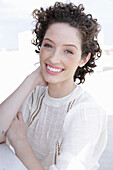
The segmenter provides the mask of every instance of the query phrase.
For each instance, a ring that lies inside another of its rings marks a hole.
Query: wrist
[[[31,84],[32,90],[36,87],[36,86],[40,84],[40,79],[38,77],[38,72],[35,71],[33,72],[26,77],[26,78],[29,83],[30,86]]]
[[[34,89],[36,86],[47,86],[47,83],[44,79],[43,75],[41,71],[41,68],[40,67],[38,68],[30,74],[27,78],[28,79],[30,79],[30,84],[31,82]]]
[[[34,169],[32,170],[38,170],[36,169],[40,170],[44,170],[42,166],[41,167],[40,163],[36,157],[28,141],[29,140],[24,139],[26,140],[21,140],[17,141],[17,142],[16,146],[17,145],[15,149],[15,153],[17,156],[23,163],[26,167],[26,168],[30,170]]]
[[[23,150],[23,152],[25,148],[29,146],[29,143],[27,139],[20,139],[16,141],[15,142],[14,146],[13,146],[15,150],[15,154],[18,156],[20,152],[20,150]]]

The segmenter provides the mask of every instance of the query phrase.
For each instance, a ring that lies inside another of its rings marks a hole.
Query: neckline
[[[76,86],[74,90],[69,94],[66,96],[60,98],[56,98],[49,96],[48,91],[48,87],[46,87],[45,95],[44,100],[43,102],[47,105],[51,106],[52,107],[59,107],[64,105],[68,103],[73,99],[77,97],[78,92],[80,88],[80,86]]]

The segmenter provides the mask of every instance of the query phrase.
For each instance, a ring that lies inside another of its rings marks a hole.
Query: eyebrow
[[[43,39],[46,40],[48,40],[53,43],[55,44],[53,41],[48,38]]]
[[[65,44],[62,46],[72,46],[76,48],[78,50],[77,46],[76,46],[72,44]],[[47,40],[55,44],[51,39],[47,38],[43,39],[46,40]]]
[[[76,48],[78,50],[77,46],[76,46],[72,44],[65,44],[62,46],[72,46]]]

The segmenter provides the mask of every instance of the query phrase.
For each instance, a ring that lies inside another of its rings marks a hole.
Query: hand
[[[6,134],[10,143],[14,148],[14,150],[18,142],[23,141],[27,141],[26,129],[23,118],[22,113],[19,111],[17,114],[17,115],[13,121],[7,132],[7,134]]]
[[[25,166],[27,169],[32,170],[36,169],[40,170],[44,170],[42,166],[41,167],[40,163],[36,157],[27,139],[26,130],[22,115],[22,113],[20,112],[18,112],[16,118],[15,118],[7,132],[7,136],[10,143],[13,147],[15,149],[15,153],[17,156]]]
[[[43,86],[47,86],[47,82],[45,81],[41,71],[41,67],[39,66],[36,70],[32,72],[29,76],[33,77],[34,83],[34,87],[38,86],[36,85]]]

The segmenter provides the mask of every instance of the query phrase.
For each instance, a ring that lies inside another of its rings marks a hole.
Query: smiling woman
[[[33,16],[37,22],[33,31],[34,38],[32,43],[39,48],[35,51],[39,53],[40,62],[40,66],[28,76],[25,79],[15,92],[8,97],[0,106],[0,143],[5,142],[6,136],[13,147],[17,156],[29,170],[37,169],[42,170],[90,170],[97,170],[98,166],[98,161],[106,145],[106,113],[96,102],[90,94],[82,89],[77,83],[77,79],[79,79],[79,84],[85,82],[85,74],[94,72],[94,67],[96,67],[95,60],[101,57],[101,50],[97,38],[100,28],[97,20],[93,18],[91,14],[85,14],[83,5],[76,6],[75,4],[57,2],[53,5],[45,9],[41,8],[40,10],[37,9],[33,11]]]
[[[65,33],[66,35],[65,30],[65,28],[61,29],[59,32],[59,37],[64,37],[64,40],[68,39],[70,36],[71,41],[68,43],[72,43],[73,39],[75,41],[71,33],[71,29],[73,28],[73,31],[75,27],[76,29],[76,34],[77,40],[73,44],[76,48],[78,43],[79,45],[82,53],[81,56],[85,63],[85,65],[83,64],[84,67],[78,67],[78,68],[74,75],[74,81],[76,81],[76,79],[79,79],[81,84],[82,83],[85,81],[85,76],[87,73],[91,73],[93,72],[93,68],[96,67],[95,60],[99,58],[101,55],[101,50],[97,40],[97,36],[100,30],[100,26],[97,22],[97,20],[92,18],[92,15],[89,14],[85,16],[84,13],[83,13],[79,15],[73,10],[71,8],[69,9],[65,7],[67,9],[64,9],[62,6],[62,10],[60,13],[60,8],[58,11],[57,7],[54,7],[54,12],[50,6],[49,10],[48,11],[47,9],[45,14],[42,7],[40,11],[36,9],[36,10],[33,11],[33,16],[36,20],[36,26],[33,32],[35,35],[33,42],[34,45],[38,46],[38,49],[40,50],[41,44],[42,46],[43,39],[45,35],[47,30],[52,23],[63,23],[68,24],[72,27],[70,30],[66,30],[68,31],[66,36],[62,34]],[[57,35],[57,29],[55,29],[52,31],[52,35],[54,31],[54,36],[53,34],[54,38],[56,33]],[[81,4],[79,7],[81,11],[85,9],[83,8]],[[66,10],[67,13],[65,13],[65,10]],[[37,52],[41,52],[39,51],[37,51]],[[79,35],[79,39],[78,37]]]

